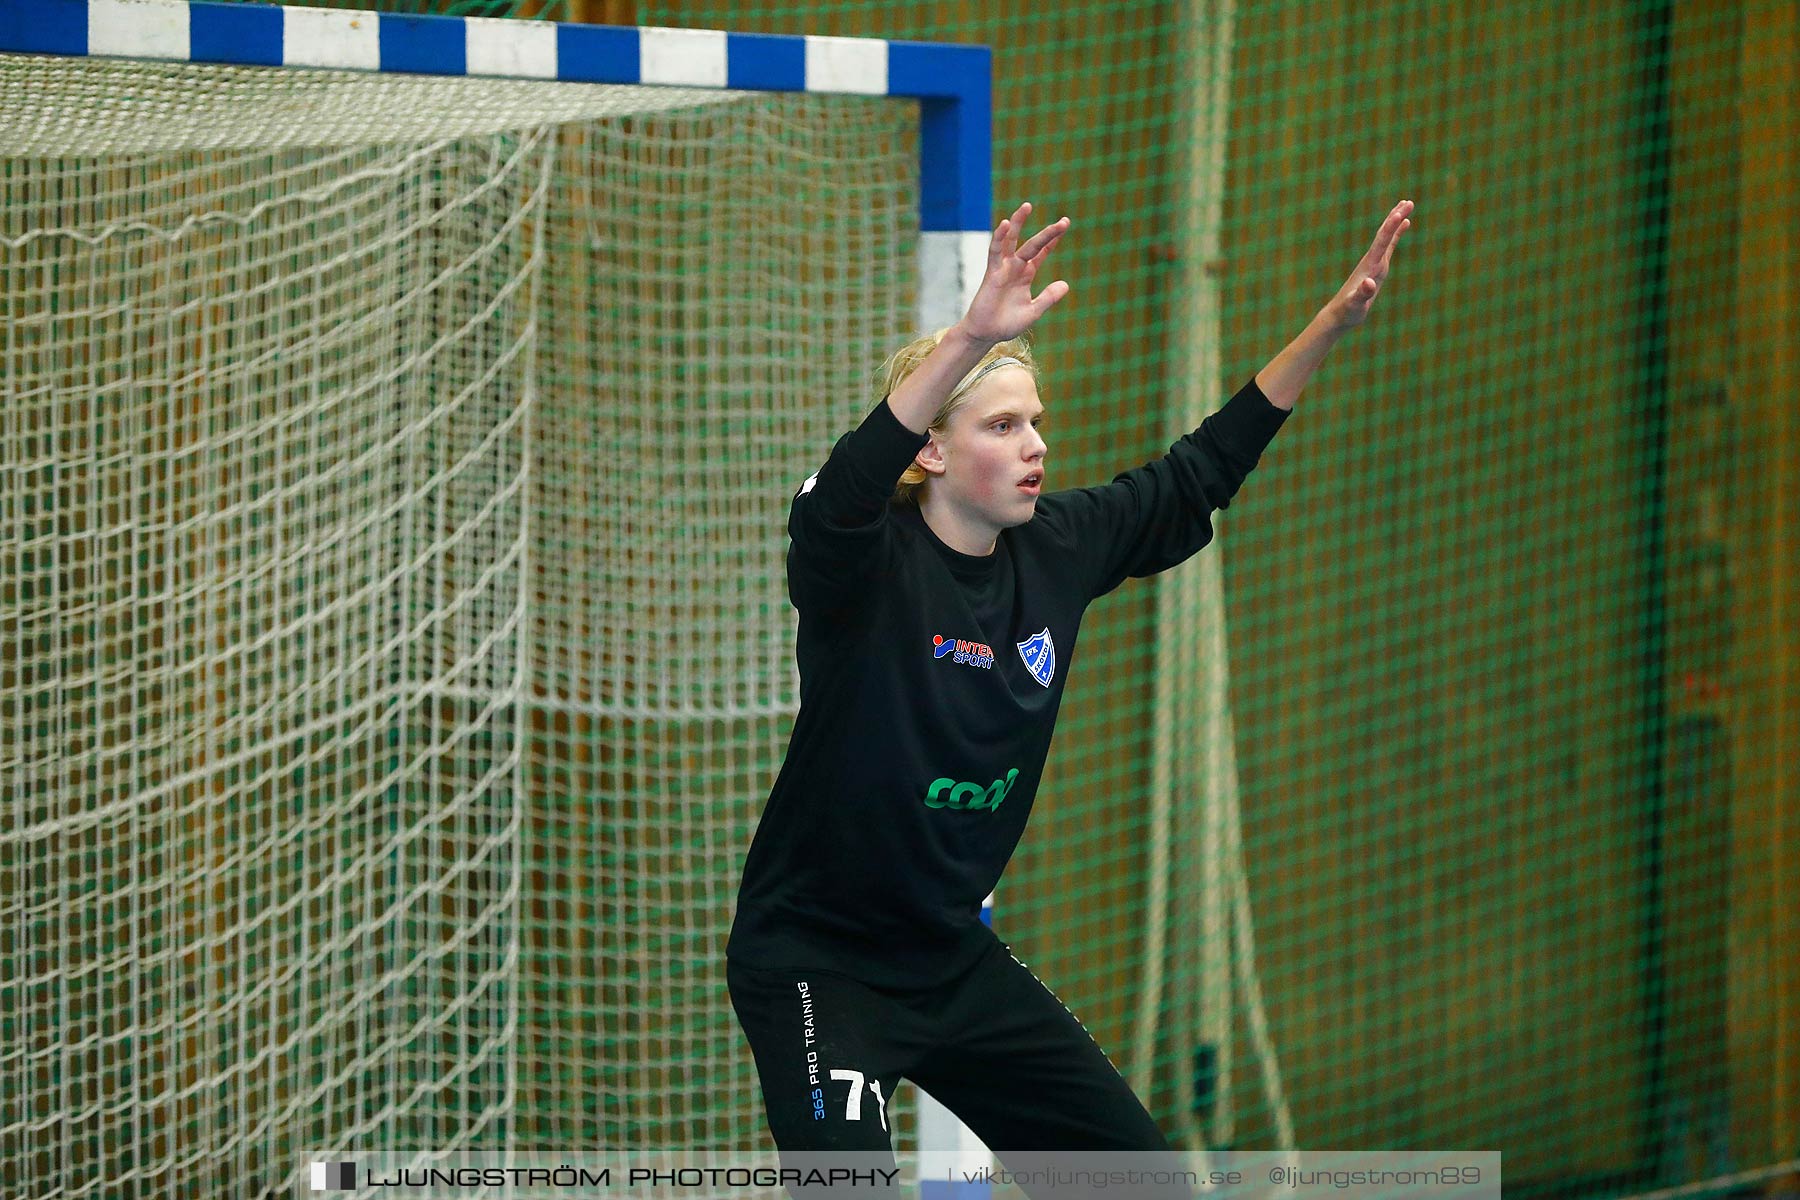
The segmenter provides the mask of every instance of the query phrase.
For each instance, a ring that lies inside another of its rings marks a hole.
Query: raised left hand
[[[1332,323],[1342,329],[1354,328],[1365,320],[1388,274],[1394,251],[1402,234],[1412,224],[1408,218],[1414,207],[1412,200],[1402,200],[1387,214],[1370,247],[1327,307]]]

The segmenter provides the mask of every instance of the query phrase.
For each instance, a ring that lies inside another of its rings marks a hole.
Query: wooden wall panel
[[[1742,442],[1762,448],[1739,477],[1746,493],[1732,514],[1734,534],[1741,549],[1739,613],[1743,689],[1733,706],[1733,753],[1739,772],[1739,798],[1733,809],[1733,865],[1743,879],[1733,892],[1730,1017],[1733,1151],[1746,1162],[1791,1159],[1800,1143],[1800,715],[1800,423],[1795,400],[1800,394],[1800,158],[1794,149],[1800,133],[1793,104],[1800,51],[1800,27],[1793,4],[1759,3],[1744,7],[1739,122],[1742,181],[1736,200],[1739,231],[1735,302],[1737,331],[1733,401],[1742,405]]]

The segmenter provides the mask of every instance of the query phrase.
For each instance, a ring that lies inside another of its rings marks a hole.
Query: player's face
[[[951,417],[946,437],[942,441],[944,473],[932,484],[940,499],[952,502],[964,515],[999,530],[1031,520],[1042,488],[1047,447],[1040,430],[1044,414],[1032,373],[1020,366],[999,368],[981,382],[962,407]]]

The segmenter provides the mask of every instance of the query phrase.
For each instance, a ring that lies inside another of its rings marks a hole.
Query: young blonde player
[[[883,400],[797,491],[790,513],[789,592],[797,610],[801,705],[787,755],[748,856],[727,958],[730,995],[757,1062],[770,1127],[781,1151],[857,1150],[892,1156],[887,1105],[901,1077],[923,1086],[996,1151],[1169,1150],[1158,1126],[1081,1024],[980,920],[980,909],[1021,837],[1038,787],[1085,607],[1123,582],[1180,564],[1212,538],[1211,513],[1229,504],[1331,346],[1368,316],[1414,206],[1406,200],[1392,208],[1350,278],[1294,341],[1166,455],[1099,486],[1046,493],[1047,457],[1034,364],[1020,337],[1070,290],[1060,279],[1032,297],[1033,280],[1070,224],[1065,217],[1020,244],[1029,204],[995,229],[983,283],[957,325],[905,348],[889,363]]]

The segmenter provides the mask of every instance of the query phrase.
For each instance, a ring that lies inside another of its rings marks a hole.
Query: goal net
[[[0,389],[0,674],[0,1191],[214,1196],[293,1187],[311,1146],[436,1149],[755,1146],[762,1135],[754,1074],[718,974],[739,863],[797,707],[783,569],[785,507],[793,486],[871,402],[871,366],[912,331],[917,231],[917,106],[893,100],[0,56],[0,178],[5,184]]]

